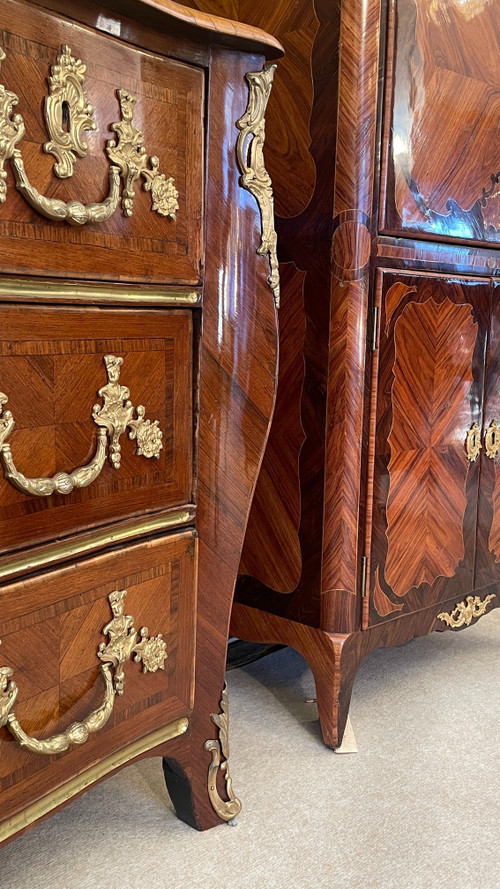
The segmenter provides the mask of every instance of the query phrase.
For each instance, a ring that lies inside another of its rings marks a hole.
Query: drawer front
[[[7,727],[0,728],[0,822],[115,751],[188,714],[193,702],[197,540],[190,531],[131,546],[22,582],[0,588],[0,687],[0,722],[6,711],[6,697],[14,682],[19,690],[12,711],[21,729],[30,739],[48,739],[53,746],[46,753],[32,752],[29,745],[25,750]],[[80,746],[52,740],[74,723],[82,723],[101,707],[108,696],[102,668],[107,664],[115,688],[120,684],[122,693],[112,694],[106,724],[91,729],[87,739]],[[126,656],[119,667],[109,663],[121,646]]]
[[[0,395],[3,413],[0,419],[0,551],[4,552],[130,516],[188,503],[192,498],[193,408],[192,334],[193,324],[191,309],[143,310],[2,306],[0,310]],[[79,469],[95,462],[99,455],[95,471]],[[11,461],[19,475],[11,474]]]
[[[202,258],[203,156],[203,70],[135,49],[118,40],[55,18],[30,4],[1,0],[1,46],[5,53],[0,72],[0,83],[19,100],[12,112],[22,114],[25,132],[17,144],[29,183],[44,197],[88,205],[106,200],[110,186],[110,165],[127,162],[131,177],[120,179],[120,191],[126,187],[134,194],[127,206],[122,201],[109,218],[77,225],[44,217],[17,189],[12,159],[5,159],[7,193],[4,203],[0,203],[0,248],[4,268],[87,278],[198,283]],[[77,130],[71,151],[50,149],[69,140],[69,130]],[[65,80],[72,59],[82,64]],[[46,109],[50,91],[52,123],[49,127]],[[68,45],[71,54],[61,61],[61,48]],[[8,126],[7,144],[13,134]],[[154,172],[157,157],[159,178]],[[60,73],[53,72],[59,61]],[[114,153],[109,140],[116,142]]]

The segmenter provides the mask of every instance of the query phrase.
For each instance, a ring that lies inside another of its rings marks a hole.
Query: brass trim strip
[[[119,543],[131,538],[148,534],[157,531],[188,524],[194,520],[195,514],[194,508],[185,508],[180,510],[174,510],[169,513],[146,518],[141,521],[131,520],[117,528],[92,532],[79,538],[60,543],[48,550],[38,551],[31,554],[24,552],[23,556],[16,556],[0,565],[0,580],[18,574],[29,572],[62,560],[70,559],[77,555],[86,554],[109,545]]]
[[[96,782],[112,771],[118,768],[137,756],[147,752],[160,744],[179,736],[187,731],[189,723],[187,718],[180,718],[167,726],[156,730],[143,738],[137,740],[121,750],[107,757],[81,774],[70,780],[40,800],[13,816],[0,826],[0,843],[4,841],[19,831],[29,826]]]
[[[111,285],[101,284],[57,282],[51,281],[43,282],[31,280],[23,280],[1,277],[0,282],[0,299],[7,299],[33,301],[64,302],[73,301],[133,304],[170,305],[193,307],[202,304],[201,292],[187,289],[170,291],[149,285],[143,289],[136,285],[119,283]]]

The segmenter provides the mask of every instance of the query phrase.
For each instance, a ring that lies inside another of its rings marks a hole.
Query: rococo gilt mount
[[[110,161],[108,197],[98,203],[84,204],[77,200],[67,202],[44,196],[30,183],[19,146],[25,134],[25,123],[21,114],[12,110],[19,104],[18,96],[0,83],[0,202],[5,202],[7,195],[5,161],[10,160],[17,188],[31,206],[45,217],[54,221],[63,220],[74,226],[107,221],[116,211],[121,201],[124,216],[132,216],[136,182],[142,176],[144,189],[151,193],[152,209],[160,215],[174,220],[179,207],[178,193],[172,177],[167,178],[159,169],[160,163],[157,156],[148,157],[142,132],[132,123],[136,97],[124,89],[117,89],[117,95],[121,112],[121,120],[110,125],[117,138],[108,141],[107,152]],[[55,157],[54,173],[61,178],[71,177],[77,157],[84,158],[87,153],[87,145],[83,138],[83,133],[96,128],[92,106],[88,103],[84,85],[85,64],[79,59],[75,59],[69,46],[64,44],[56,64],[52,66],[49,82],[49,92],[44,104],[44,116],[49,138],[43,149]],[[0,47],[0,64],[7,57]],[[120,196],[120,178],[122,182],[122,192]]]

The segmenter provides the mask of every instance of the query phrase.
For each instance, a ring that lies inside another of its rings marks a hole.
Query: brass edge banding
[[[0,299],[8,298],[32,300],[77,301],[94,301],[133,304],[139,303],[157,305],[178,305],[191,307],[201,304],[201,293],[194,291],[182,291],[178,290],[170,292],[154,287],[143,291],[131,285],[104,285],[80,284],[76,285],[61,281],[61,283],[52,282],[20,281],[15,279],[1,278],[0,283]]]
[[[0,844],[14,834],[30,825],[90,786],[114,770],[125,764],[134,758],[151,750],[161,744],[181,735],[187,731],[189,723],[187,718],[182,718],[141,738],[116,753],[111,755],[61,786],[41,800],[33,804],[15,815],[0,826]]]
[[[0,580],[17,574],[30,572],[59,561],[86,554],[109,545],[120,543],[137,536],[188,524],[194,520],[194,510],[186,509],[174,511],[168,514],[147,518],[142,521],[131,521],[113,530],[104,530],[90,535],[87,539],[62,543],[50,550],[36,553],[31,556],[15,557],[0,566]]]

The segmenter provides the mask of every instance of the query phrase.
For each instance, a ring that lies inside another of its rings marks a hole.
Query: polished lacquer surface
[[[384,148],[387,180],[382,191],[382,230],[493,243],[500,241],[500,160],[495,137],[500,109],[500,64],[497,53],[500,34],[496,4],[490,0],[463,3],[458,0],[400,0],[391,15],[389,42],[395,72],[388,97],[392,107],[386,118]]]
[[[66,201],[76,199],[84,203],[100,201],[107,195],[109,163],[105,148],[113,135],[111,125],[121,120],[118,90],[126,90],[135,96],[134,123],[142,132],[146,154],[158,157],[161,171],[173,178],[180,196],[176,219],[167,219],[150,211],[151,197],[142,187],[137,188],[132,215],[127,218],[120,210],[103,223],[73,227],[59,227],[44,219],[16,192],[10,170],[6,170],[8,198],[0,208],[0,246],[3,268],[98,279],[199,283],[202,267],[203,158],[204,78],[202,70],[148,53],[53,17],[30,4],[21,5],[13,0],[4,0],[2,9],[3,49],[6,55],[1,67],[1,82],[13,92],[22,87],[22,98],[17,109],[22,113],[27,129],[20,146],[29,180],[44,195]],[[62,180],[53,175],[54,158],[40,148],[48,140],[40,117],[41,101],[47,91],[47,78],[51,65],[55,64],[62,45],[69,45],[78,58],[85,59],[85,88],[96,126],[84,134],[88,149],[86,159],[77,161],[72,178]]]
[[[500,536],[500,476],[496,426],[500,411],[497,357],[498,225],[499,26],[495,0],[414,0],[275,3],[271,12],[265,4],[234,0],[230,13],[257,26],[267,21],[288,50],[286,65],[277,73],[281,103],[268,106],[267,143],[271,148],[282,268],[294,263],[295,274],[282,278],[283,311],[299,311],[297,276],[303,275],[305,334],[302,348],[300,323],[292,336],[285,322],[280,329],[280,354],[298,379],[303,367],[303,388],[278,389],[276,415],[250,519],[230,629],[242,639],[293,645],[307,658],[315,676],[319,713],[325,742],[335,747],[341,740],[354,678],[361,659],[377,646],[395,644],[436,629],[461,628],[498,603]],[[205,10],[228,12],[222,0],[192,0]],[[287,483],[276,487],[282,452],[287,462]],[[296,527],[298,547],[290,531]]]
[[[256,197],[241,184],[236,149],[240,121],[250,105],[249,71],[259,80],[266,57],[280,56],[280,44],[261,31],[153,0],[37,4],[2,0],[2,95],[0,151],[6,175],[0,179],[0,459],[0,843],[4,843],[137,756],[162,755],[167,785],[179,816],[200,830],[230,819],[241,806],[228,782],[227,705],[224,674],[230,610],[250,505],[269,430],[277,377],[277,311],[269,282],[269,255],[261,251],[262,215]]]

